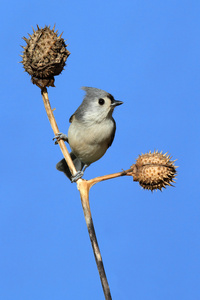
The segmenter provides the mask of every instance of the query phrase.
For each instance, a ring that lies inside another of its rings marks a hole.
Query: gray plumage
[[[68,132],[68,138],[64,135],[60,134],[60,138],[62,138],[68,142],[72,151],[70,154],[77,170],[77,171],[81,171],[84,166],[88,166],[102,157],[111,145],[115,136],[116,126],[115,120],[113,119],[112,114],[115,106],[122,104],[123,102],[115,100],[113,96],[105,91],[96,88],[88,87],[81,87],[86,93],[84,100],[75,112],[70,118],[70,126]],[[71,174],[65,160],[63,158],[56,166],[57,169],[63,172],[73,181]],[[59,136],[54,137],[59,139]]]

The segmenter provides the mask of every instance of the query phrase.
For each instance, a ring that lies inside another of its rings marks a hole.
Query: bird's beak
[[[116,106],[123,104],[123,102],[118,100],[113,100],[111,104],[111,106],[115,107]]]

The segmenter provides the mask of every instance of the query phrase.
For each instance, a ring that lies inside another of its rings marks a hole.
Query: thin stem
[[[106,300],[112,300],[111,294],[104,267],[103,262],[98,244],[95,231],[90,209],[89,200],[89,186],[88,181],[84,180],[81,180],[77,182],[77,186],[80,192],[81,200],[85,219],[89,234],[96,262],[99,273],[104,294]]]
[[[89,186],[89,189],[95,184],[100,182],[103,181],[107,180],[112,179],[123,176],[133,176],[133,171],[134,173],[133,165],[132,168],[127,170],[125,170],[121,172],[111,174],[97,177],[89,180],[87,181]]]
[[[47,115],[54,133],[55,135],[59,133],[59,130],[54,116],[51,107],[48,96],[48,93],[46,87],[41,89],[41,92],[43,100]],[[67,163],[72,174],[73,175],[77,174],[75,173],[77,172],[70,156],[64,141],[63,140],[59,140],[58,143],[65,159]]]
[[[86,180],[80,179],[77,182],[77,186],[80,192],[81,200],[85,218],[93,250],[96,262],[100,277],[105,297],[106,300],[112,300],[108,283],[105,272],[101,255],[96,236],[90,208],[89,201],[89,190],[90,186]],[[55,135],[60,132],[59,130],[51,108],[46,87],[41,89],[42,96],[47,115],[49,119],[50,123]],[[60,147],[64,157],[70,169],[72,175],[76,175],[76,170],[65,144],[63,140],[59,140],[58,143]]]

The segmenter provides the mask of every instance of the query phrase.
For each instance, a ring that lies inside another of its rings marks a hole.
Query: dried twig
[[[93,222],[89,202],[89,190],[92,185],[98,182],[87,181],[83,179],[79,179],[77,182],[77,186],[79,190],[83,209],[84,215],[90,238],[94,254],[102,285],[105,297],[106,300],[112,300],[111,295],[103,263],[101,255],[96,236]],[[41,91],[43,100],[47,115],[54,133],[56,135],[59,131],[49,100],[47,90],[45,86]],[[64,157],[71,171],[72,175],[76,175],[76,170],[65,144],[63,140],[59,140],[58,143],[60,147]],[[101,179],[104,180],[106,179]]]

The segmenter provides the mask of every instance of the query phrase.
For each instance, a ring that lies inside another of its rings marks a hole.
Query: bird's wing
[[[70,117],[69,121],[71,124],[75,116],[75,113]]]
[[[114,138],[116,130],[116,123],[114,119],[113,120],[114,126],[110,141],[108,145],[109,148],[112,144],[114,139]]]

